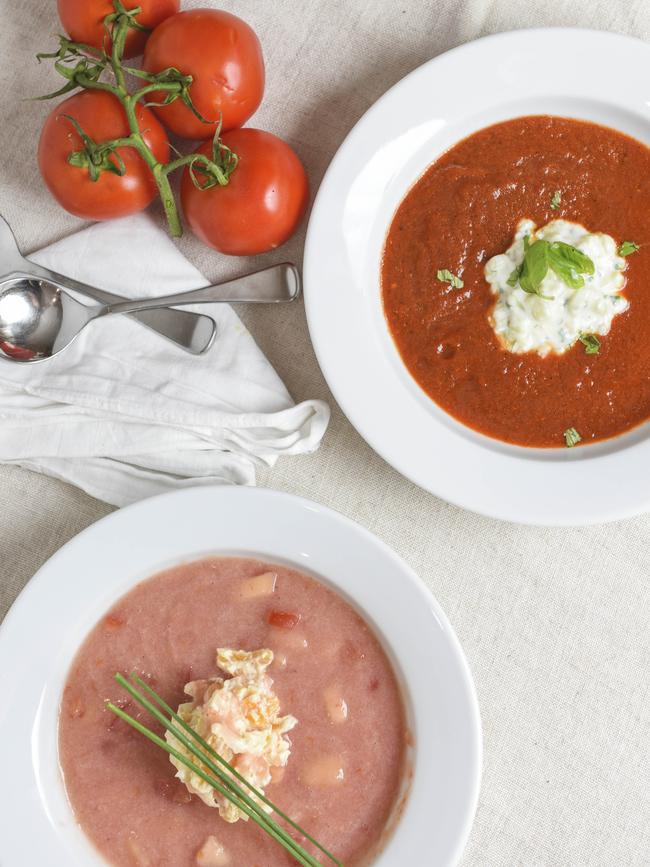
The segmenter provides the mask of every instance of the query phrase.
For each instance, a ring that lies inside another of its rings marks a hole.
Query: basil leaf
[[[448,283],[453,288],[457,288],[459,289],[464,287],[464,282],[462,279],[455,275],[447,269],[442,269],[437,271],[437,278],[439,281]]]
[[[585,281],[581,274],[593,274],[595,270],[594,262],[585,254],[577,248],[563,242],[558,241],[550,244],[549,257],[549,263],[551,268],[562,281],[571,288],[578,289],[584,286]]]
[[[578,444],[582,440],[581,436],[575,428],[571,427],[564,431],[563,437],[564,435],[565,443],[567,448],[571,448]]]
[[[580,334],[579,339],[585,347],[585,353],[588,355],[598,354],[601,347],[600,341],[596,335],[592,334]]]
[[[526,244],[526,238],[523,245],[527,246],[519,277],[519,284],[522,290],[530,294],[540,294],[539,290],[542,282],[548,271],[549,263],[549,242],[542,240],[538,240],[528,246]]]
[[[593,274],[595,271],[595,267],[591,258],[575,247],[565,242],[557,241],[550,244],[550,248],[551,258],[556,261],[564,263],[570,266],[578,273]]]
[[[519,280],[523,266],[519,264],[512,272],[509,277],[507,281],[506,281],[508,285],[512,287],[516,286],[516,285]]]
[[[579,289],[583,287],[585,282],[583,277],[577,274],[575,270],[571,266],[556,260],[552,260],[551,263],[551,268],[562,281],[571,288],[575,289]]]
[[[636,242],[630,241],[623,241],[618,251],[619,256],[625,257],[633,253],[638,251],[641,247]]]
[[[561,202],[561,191],[557,190],[553,194],[550,204],[550,208],[554,210],[559,209]]]

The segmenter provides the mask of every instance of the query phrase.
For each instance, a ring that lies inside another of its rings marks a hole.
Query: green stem
[[[164,166],[158,163],[153,170],[153,172],[171,233],[173,237],[181,237],[183,233],[182,225],[179,218],[178,211],[169,179]]]
[[[137,102],[138,101],[147,94],[151,92],[158,92],[162,91],[174,93],[175,92],[180,94],[181,90],[181,85],[177,82],[161,83],[155,82],[142,88],[132,94],[132,98]]]
[[[112,94],[122,101],[121,94],[119,88],[106,82],[96,81],[82,74],[77,74],[74,79],[77,84],[83,89],[88,89],[101,90]]]
[[[178,169],[191,164],[202,164],[208,167],[212,165],[212,161],[204,155],[198,154],[188,154],[180,157],[175,160],[168,163],[163,167],[163,171],[168,175]]]
[[[129,27],[128,19],[124,17],[120,17],[116,26],[113,27],[111,36],[112,42],[110,64],[114,74],[117,86],[121,91],[126,93],[125,76],[122,67],[121,61],[125,45],[126,38]]]
[[[151,170],[157,185],[172,237],[181,237],[183,233],[179,215],[171,186],[165,169],[165,165],[160,163],[144,140],[137,121],[135,94],[131,95],[125,92],[122,101],[131,131],[131,136],[134,140],[134,145],[140,155]]]

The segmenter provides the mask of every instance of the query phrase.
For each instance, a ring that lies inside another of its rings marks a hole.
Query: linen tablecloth
[[[247,325],[297,401],[317,396],[332,402],[332,425],[317,455],[285,459],[260,479],[263,484],[316,499],[359,521],[395,548],[417,571],[445,608],[469,658],[482,708],[485,763],[480,805],[463,867],[615,867],[650,864],[650,626],[650,516],[602,527],[574,530],[524,528],[484,519],[445,504],[404,480],[367,447],[333,403],[310,346],[301,304],[288,308],[247,310]],[[424,61],[453,46],[488,33],[530,26],[579,26],[619,31],[650,40],[650,1],[641,0],[549,0],[540,4],[515,0],[277,0],[184,0],[183,6],[216,5],[239,14],[253,25],[262,41],[269,76],[264,104],[251,122],[286,137],[305,161],[315,190],[338,144],[365,109],[393,83]],[[0,0],[0,210],[12,223],[23,251],[33,250],[78,229],[82,224],[59,209],[40,183],[33,157],[46,106],[21,100],[59,87],[55,74],[32,59],[37,50],[47,50],[58,27],[54,0]],[[0,468],[0,616],[40,564],[75,533],[108,512],[110,508],[59,482],[12,468]],[[207,277],[215,280],[250,269],[257,262],[221,258],[187,236],[180,248]],[[302,234],[263,263],[290,257],[300,262]]]

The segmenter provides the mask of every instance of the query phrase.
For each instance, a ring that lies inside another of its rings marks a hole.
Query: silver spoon
[[[140,323],[170,340],[189,352],[199,354],[206,351],[213,342],[216,331],[216,325],[211,317],[187,311],[164,308],[132,314]],[[0,278],[0,283],[11,277],[19,275],[30,278],[47,280],[61,288],[73,290],[97,301],[107,303],[124,300],[123,296],[117,295],[59,274],[37,264],[22,256],[9,225],[0,215]]]
[[[106,304],[86,298],[86,304],[55,283],[25,275],[19,275],[0,281],[0,351],[5,357],[17,362],[34,362],[53,357],[69,345],[88,323],[95,319],[114,314],[129,313],[181,305],[200,303],[275,303],[292,301],[300,295],[300,276],[296,266],[284,263],[223,283],[187,292],[160,297]]]

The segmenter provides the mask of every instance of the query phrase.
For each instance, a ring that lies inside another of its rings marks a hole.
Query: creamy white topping
[[[580,224],[564,220],[555,220],[538,230],[532,220],[524,219],[519,222],[512,246],[504,253],[493,257],[485,264],[485,277],[497,299],[490,316],[492,327],[506,349],[514,353],[537,352],[541,357],[551,352],[562,353],[574,345],[582,334],[607,335],[614,317],[628,308],[629,302],[620,293],[624,286],[626,261],[617,252],[617,245],[612,237],[603,233],[592,233]],[[561,241],[578,249],[594,262],[594,274],[584,274],[585,285],[578,289],[569,287],[550,268],[540,287],[541,296],[525,292],[519,285],[510,286],[507,280],[524,259],[524,239],[528,235],[530,244],[539,239],[550,242]]]
[[[210,744],[212,748],[262,793],[272,778],[271,769],[286,766],[290,753],[290,740],[286,735],[298,722],[293,716],[280,716],[280,703],[272,689],[273,681],[266,672],[273,660],[273,652],[267,648],[251,652],[220,648],[217,652],[217,667],[229,674],[230,678],[213,677],[188,683],[183,690],[193,701],[179,705],[178,715]],[[221,817],[230,822],[249,818],[200,777],[171,755],[170,760],[177,769],[177,776],[185,785],[190,793],[195,794],[209,806],[218,808]],[[197,759],[167,731],[166,740],[195,763]],[[261,802],[262,807],[270,813],[270,808]],[[211,773],[206,767],[201,766],[206,773]]]

